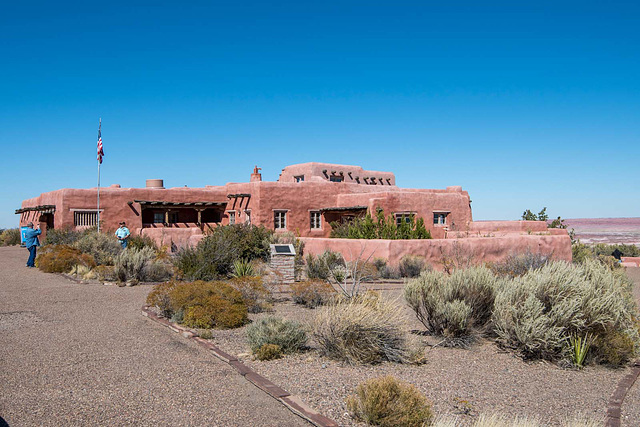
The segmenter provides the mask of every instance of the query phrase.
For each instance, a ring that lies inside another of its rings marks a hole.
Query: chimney
[[[261,173],[258,172],[262,169],[260,168],[258,168],[257,165],[256,165],[252,174],[251,173],[250,182],[258,182],[262,181]]]
[[[147,179],[146,182],[146,188],[164,189],[163,183],[163,179]]]

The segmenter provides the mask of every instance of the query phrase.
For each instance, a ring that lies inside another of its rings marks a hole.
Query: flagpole
[[[100,233],[100,171],[101,159],[98,159],[98,170],[97,191],[97,232]],[[100,139],[101,129],[101,117],[99,120],[99,137]]]

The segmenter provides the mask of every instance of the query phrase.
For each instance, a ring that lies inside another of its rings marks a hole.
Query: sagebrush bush
[[[373,265],[377,270],[378,276],[383,279],[397,279],[401,278],[401,274],[399,268],[388,264],[386,259],[381,258],[377,258],[373,260]]]
[[[551,255],[538,254],[528,251],[521,254],[512,254],[502,261],[494,263],[490,265],[491,270],[496,274],[505,277],[518,277],[527,273],[528,271],[540,268],[551,261]]]
[[[133,280],[142,281],[148,281],[148,278],[146,274],[146,267],[154,261],[156,255],[154,250],[148,247],[145,247],[141,249],[131,249],[121,250],[114,260],[114,271],[116,276],[119,281],[129,281]]]
[[[639,336],[637,321],[638,315],[637,307],[631,293],[631,285],[624,273],[612,271],[597,261],[586,258],[583,264],[573,265],[563,262],[553,262],[513,280],[508,286],[502,286],[496,295],[493,318],[498,341],[503,347],[512,349],[527,358],[538,358],[551,360],[570,359],[569,336],[584,336],[589,333],[594,339],[591,348],[592,354],[596,355],[601,363],[618,364],[623,363],[638,352]],[[619,342],[620,349],[607,354],[607,347],[612,345],[612,340]]]
[[[296,282],[290,285],[292,293],[292,298],[295,303],[303,305],[308,308],[314,308],[326,304],[330,299],[336,295],[335,289],[326,281],[314,279],[316,280],[311,280]]]
[[[356,395],[348,396],[346,404],[350,413],[356,420],[370,425],[390,427],[405,426],[409,427],[414,426],[418,427],[430,425],[433,419],[433,413],[431,409],[431,404],[428,400],[415,386],[398,380],[390,375],[379,378],[373,378],[357,386]]]
[[[247,327],[247,340],[253,353],[255,353],[266,344],[278,345],[284,354],[289,354],[301,351],[306,347],[307,335],[302,325],[294,321],[288,321],[278,317],[270,316],[255,322]]]
[[[265,361],[277,359],[282,357],[282,350],[280,346],[275,344],[264,344],[255,352],[255,356],[257,360]]]
[[[234,328],[244,325],[247,320],[247,309],[243,299],[241,293],[225,282],[212,282],[197,281],[193,282],[170,282],[156,285],[147,298],[147,304],[157,307],[162,313],[166,317],[184,324],[189,327],[206,329],[215,328]]]
[[[218,227],[202,239],[195,248],[186,248],[181,250],[176,257],[175,263],[182,277],[189,280],[212,280],[226,278],[231,275],[234,261],[245,259],[249,261],[257,259],[266,261],[270,254],[269,237],[273,232],[261,226],[239,224],[227,226]]]
[[[321,353],[331,358],[351,363],[376,363],[387,361],[402,363],[410,361],[410,350],[401,307],[397,303],[381,299],[369,292],[359,297],[347,299],[337,299],[333,302],[319,309],[314,319],[313,334]]]
[[[0,234],[0,246],[10,246],[19,245],[21,242],[20,230],[17,228],[13,228],[9,229],[2,230]]]
[[[51,273],[53,272],[64,273],[71,271],[74,266],[79,265],[91,268],[95,267],[95,262],[92,256],[87,254],[83,254],[79,249],[66,245],[47,245],[41,249],[36,260],[36,265],[41,271]]]
[[[86,253],[92,256],[98,265],[114,265],[114,259],[122,250],[120,245],[116,239],[113,236],[95,231],[89,231],[84,233],[83,233],[81,237],[74,242],[74,247],[78,248],[81,252]]]
[[[240,292],[247,308],[250,313],[259,313],[265,311],[270,308],[269,300],[271,295],[267,288],[265,286],[261,277],[253,276],[244,276],[242,277],[237,277],[230,280],[228,282],[232,287]]]
[[[423,257],[410,255],[404,255],[401,259],[399,263],[399,270],[401,277],[411,278],[419,276],[421,272],[425,269],[425,260]]]
[[[482,332],[490,319],[493,307],[496,290],[501,287],[503,281],[499,279],[488,269],[484,267],[473,267],[466,269],[455,270],[451,275],[435,271],[424,272],[417,278],[408,281],[404,288],[404,296],[406,301],[415,313],[417,318],[425,327],[430,334],[442,336],[452,345],[465,344],[467,338],[478,332]]]

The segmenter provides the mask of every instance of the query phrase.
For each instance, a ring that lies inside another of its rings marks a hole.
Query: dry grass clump
[[[277,345],[282,353],[287,354],[298,352],[306,347],[307,335],[303,328],[298,322],[285,320],[278,317],[271,316],[261,319],[247,327],[247,340],[253,353],[257,355],[258,351],[267,344]]]
[[[95,261],[91,255],[81,253],[81,251],[73,247],[66,245],[46,245],[41,251],[36,260],[36,264],[39,269],[44,272],[51,273],[55,272],[60,273],[66,273],[70,271],[77,265],[79,265],[91,268],[95,267]]]
[[[637,321],[638,311],[630,290],[629,280],[596,261],[587,259],[580,266],[561,262],[553,262],[513,280],[508,286],[501,287],[496,295],[493,319],[499,343],[504,347],[512,349],[526,358],[536,358],[552,360],[571,359],[570,336],[583,337],[589,335],[593,338],[591,353],[587,355],[587,360],[615,365],[624,363],[637,354],[640,340]]]
[[[345,299],[339,299],[319,309],[314,321],[313,330],[313,335],[320,348],[320,352],[330,358],[344,361],[348,363],[376,363],[387,361],[403,363],[411,360],[407,334],[401,307],[397,303],[381,299],[375,294],[370,291],[363,295],[355,298]]]
[[[213,328],[233,328],[243,326],[247,321],[247,309],[241,293],[225,282],[212,282],[196,281],[194,282],[175,282],[163,283],[155,286],[152,292],[148,295],[147,304],[158,307],[165,317],[169,317],[189,327],[206,329]]]
[[[501,286],[502,280],[497,278],[489,269],[482,267],[473,267],[466,269],[456,270],[450,275],[435,271],[424,272],[417,278],[409,281],[404,288],[404,297],[408,304],[414,311],[418,319],[426,328],[428,333],[444,337],[449,345],[466,345],[472,336],[485,328],[491,316],[496,289]]]
[[[295,303],[303,305],[308,308],[315,308],[319,306],[324,305],[333,297],[336,295],[336,291],[328,282],[321,280],[308,280],[306,281],[296,282],[290,285],[292,293],[292,298]]]
[[[433,418],[430,401],[413,385],[402,382],[391,376],[387,376],[379,378],[373,378],[357,386],[356,395],[349,396],[346,403],[350,414],[357,420],[369,425],[394,427],[399,426],[429,426]]]
[[[259,313],[271,309],[271,305],[268,301],[270,297],[270,293],[263,283],[262,278],[257,276],[243,276],[239,277],[236,277],[228,281],[230,285],[241,293],[246,306],[250,313]]]

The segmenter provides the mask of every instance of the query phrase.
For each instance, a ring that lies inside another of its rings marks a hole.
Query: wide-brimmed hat
[[[125,221],[121,221],[120,223],[119,221],[119,225],[125,225],[126,224]]]
[[[33,227],[34,225],[34,223],[32,222],[28,222],[27,225],[29,227]]]

